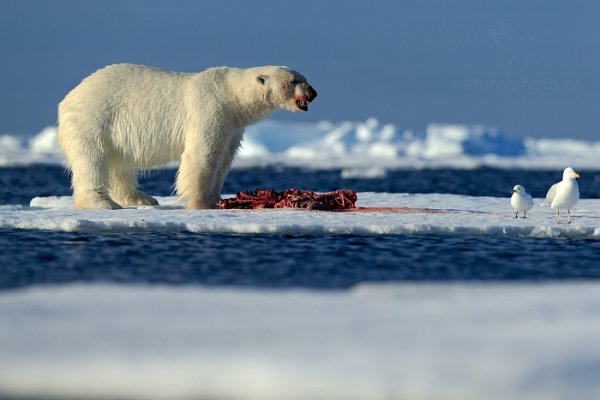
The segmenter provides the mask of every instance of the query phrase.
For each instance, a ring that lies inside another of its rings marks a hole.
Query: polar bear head
[[[317,97],[317,93],[308,83],[306,78],[301,74],[289,68],[281,66],[266,66],[262,67],[251,68],[250,72],[253,76],[256,85],[258,85],[262,94],[263,98],[271,107],[276,108],[288,109],[293,112],[302,111],[308,111],[308,103],[313,101]]]

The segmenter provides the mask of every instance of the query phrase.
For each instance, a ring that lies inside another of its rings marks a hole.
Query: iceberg
[[[504,135],[495,127],[455,125],[430,124],[427,127],[422,154],[415,155],[422,155],[428,158],[440,158],[460,156],[464,155],[477,156],[492,154],[499,156],[522,156],[526,154],[525,147],[522,140]]]

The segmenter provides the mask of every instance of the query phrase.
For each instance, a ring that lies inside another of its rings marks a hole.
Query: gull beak
[[[580,176],[578,173],[573,173],[572,176],[577,179],[581,177]]]
[[[511,190],[511,192],[509,193],[514,194],[515,192],[515,190]]]

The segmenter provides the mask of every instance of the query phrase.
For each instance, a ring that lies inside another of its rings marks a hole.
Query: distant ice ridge
[[[414,399],[495,400],[517,399],[546,400],[584,400],[600,398],[600,285],[591,283],[495,285],[471,284],[368,284],[346,291],[272,290],[245,290],[225,288],[72,284],[68,286],[32,288],[0,293],[0,394],[16,398],[185,400],[190,399],[286,400],[313,399],[348,400]]]
[[[5,166],[41,164],[59,164],[63,162],[59,150],[56,137],[56,127],[49,126],[45,128],[37,134],[31,137],[14,135],[0,135],[0,167]]]
[[[403,168],[417,169],[424,168],[475,168],[479,167],[563,169],[567,164],[579,169],[591,169],[600,168],[600,142],[565,139],[523,139],[512,137],[491,126],[430,123],[423,131],[402,130],[391,124],[383,124],[373,117],[362,122],[288,122],[272,120],[265,120],[247,129],[234,168],[242,168],[277,164],[282,165],[329,169],[334,168],[346,169],[345,175],[355,178],[382,178],[386,169]],[[0,136],[0,166],[17,165],[28,165],[34,163],[62,163],[56,142],[56,128],[50,126],[31,138],[9,135]]]

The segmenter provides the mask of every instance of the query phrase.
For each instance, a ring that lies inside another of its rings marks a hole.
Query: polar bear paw
[[[154,198],[140,191],[135,190],[135,191],[125,197],[121,199],[116,200],[123,206],[157,206],[159,205],[158,201]]]
[[[81,209],[106,209],[113,210],[122,208],[122,206],[115,202],[106,195],[99,193],[96,191],[91,191],[81,194],[74,194],[74,207]]]

